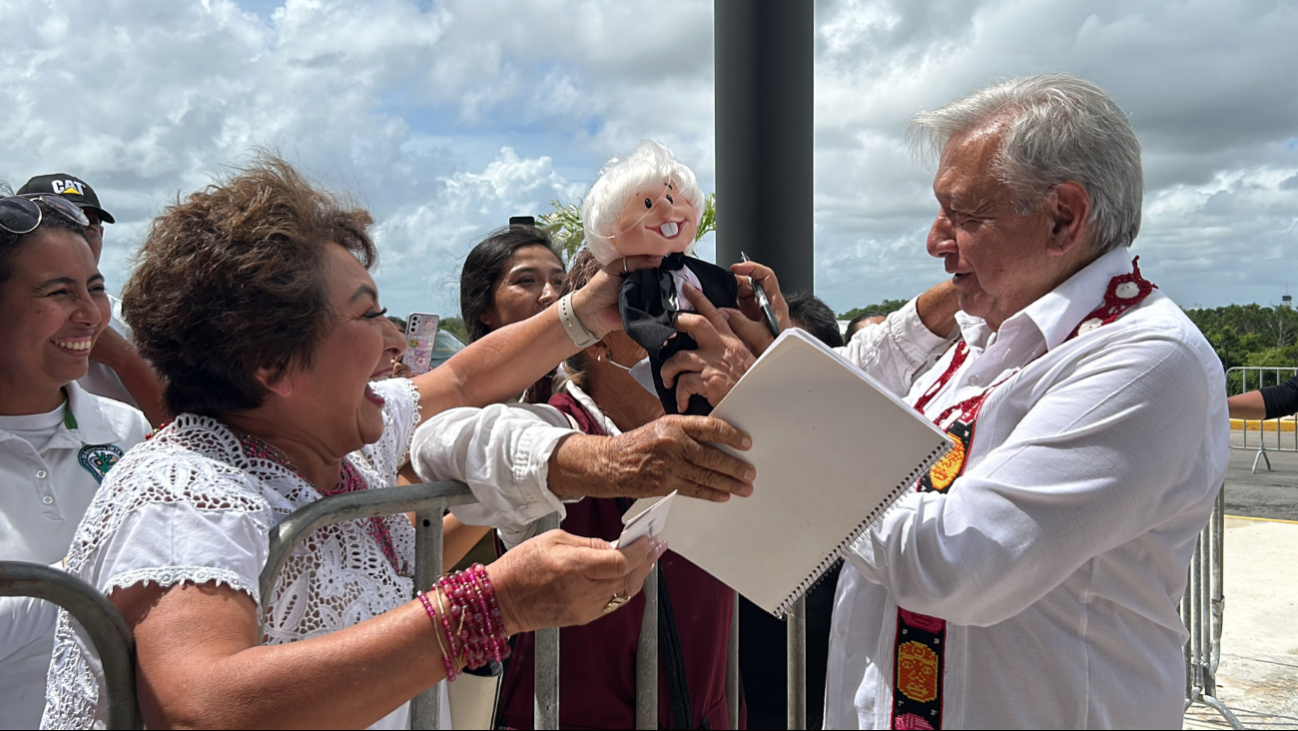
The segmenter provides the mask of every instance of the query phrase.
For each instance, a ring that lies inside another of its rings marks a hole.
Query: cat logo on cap
[[[59,195],[73,194],[81,196],[85,196],[84,183],[74,179],[62,180],[56,179],[51,181],[51,186],[54,192]]]

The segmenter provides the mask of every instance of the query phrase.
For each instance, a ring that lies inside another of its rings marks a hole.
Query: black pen
[[[780,328],[773,309],[763,288],[754,278],[749,277],[749,281],[766,324],[773,337],[778,337],[780,333]],[[751,262],[750,258],[741,250],[741,260],[744,262]]]

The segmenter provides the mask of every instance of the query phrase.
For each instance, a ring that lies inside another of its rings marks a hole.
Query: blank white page
[[[754,442],[750,452],[727,450],[756,466],[753,496],[717,503],[677,496],[663,535],[671,548],[776,616],[780,616],[903,491],[912,489],[923,472],[949,448],[948,438],[941,430],[827,347],[798,328],[783,332],[712,413],[749,434]],[[658,499],[639,500],[627,514],[636,515]]]

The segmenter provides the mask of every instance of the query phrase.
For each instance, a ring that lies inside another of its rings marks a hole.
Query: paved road
[[[1272,469],[1267,471],[1265,461],[1259,462],[1257,475],[1251,473],[1256,449],[1245,450],[1233,449],[1226,479],[1226,513],[1230,515],[1298,521],[1298,452],[1292,451],[1282,452],[1268,451]],[[1286,434],[1285,445],[1290,450],[1294,449],[1293,434]],[[1241,432],[1233,432],[1231,444],[1240,445]],[[1250,444],[1256,444],[1257,433],[1250,433]]]

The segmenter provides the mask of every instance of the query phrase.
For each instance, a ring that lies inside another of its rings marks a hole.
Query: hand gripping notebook
[[[950,448],[948,438],[930,422],[833,351],[801,330],[790,328],[769,347],[711,414],[750,434],[754,444],[749,452],[728,451],[756,466],[753,496],[717,503],[677,496],[662,535],[671,548],[779,618],[903,492],[913,489],[920,476]],[[639,500],[626,514],[635,517],[658,499]]]

